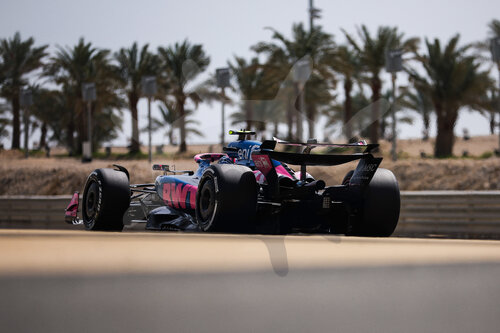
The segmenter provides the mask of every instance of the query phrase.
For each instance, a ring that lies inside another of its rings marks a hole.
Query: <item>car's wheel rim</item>
[[[85,207],[85,211],[88,219],[93,219],[95,216],[97,212],[98,206],[98,186],[94,181],[89,187],[86,198]]]
[[[200,214],[202,218],[203,222],[207,222],[212,217],[214,209],[215,203],[215,198],[213,186],[213,182],[209,179],[203,186],[200,197]]]

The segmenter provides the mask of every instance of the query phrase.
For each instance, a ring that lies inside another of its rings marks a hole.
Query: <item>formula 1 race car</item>
[[[129,185],[129,173],[123,166],[115,165],[116,169],[105,168],[93,171],[89,176],[83,189],[82,208],[83,221],[77,218],[79,196],[77,191],[66,211],[66,223],[83,224],[87,230],[121,231],[126,224],[144,222],[147,230],[174,230],[286,234],[294,232],[317,233],[328,233],[365,236],[390,236],[395,229],[399,218],[400,204],[400,194],[397,180],[390,170],[379,168],[382,158],[373,157],[372,152],[378,145],[361,142],[350,144],[325,144],[310,140],[306,143],[284,141],[276,139],[260,142],[246,139],[255,132],[245,131],[229,131],[239,138],[224,148],[222,153],[207,153],[195,155],[194,159],[198,166],[197,171],[184,171],[176,170],[168,165],[155,164],[152,169],[163,172],[153,183]],[[334,166],[359,159],[356,169],[349,171],[340,185],[327,186],[323,180],[313,178],[306,170],[307,166]],[[311,154],[315,147],[342,150],[341,154]],[[288,164],[300,166],[300,171],[294,171]],[[359,151],[348,154],[343,153],[347,148]],[[285,151],[276,150],[276,145],[283,145]],[[294,149],[300,152],[288,152]]]

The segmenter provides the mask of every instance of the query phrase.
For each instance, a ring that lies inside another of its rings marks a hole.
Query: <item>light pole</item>
[[[83,83],[82,86],[82,98],[84,102],[87,102],[87,141],[82,142],[82,162],[92,162],[92,129],[91,114],[92,102],[96,100],[96,88],[95,83]]]
[[[148,98],[148,159],[150,164],[152,161],[152,130],[151,109],[151,100],[153,96],[157,93],[157,84],[155,76],[144,76],[141,83],[143,95]]]
[[[225,109],[224,111],[225,103],[225,88],[229,86],[230,78],[230,68],[220,68],[216,70],[216,75],[217,87],[221,88],[222,103],[221,114],[221,137],[220,139],[222,149],[225,144]]]
[[[491,40],[491,48],[492,58],[494,62],[496,62],[498,68],[499,74],[499,89],[500,87],[500,36],[497,37],[492,39]],[[499,92],[498,100],[497,109],[499,120],[497,126],[498,124],[499,136],[499,146],[498,150],[500,155],[500,94]]]
[[[314,8],[313,1],[314,0],[309,0],[309,7],[308,12],[309,10],[309,16],[310,32],[312,32],[314,27],[313,20],[316,18],[321,18],[320,14],[321,10],[316,8]]]
[[[396,80],[397,72],[402,70],[402,50],[391,50],[387,51],[386,56],[386,71],[391,73],[392,85],[392,108],[391,112],[392,124],[392,143],[391,152],[392,160],[395,161],[397,160],[397,141],[396,118]]]
[[[306,107],[305,94],[305,84],[311,73],[311,63],[309,59],[305,58],[300,60],[295,64],[293,73],[294,81],[298,85],[300,93],[300,110],[297,116],[297,133],[296,133],[298,141],[303,141],[303,118],[302,116],[305,111]]]
[[[25,158],[29,158],[29,108],[33,103],[32,94],[31,90],[27,89],[25,89],[21,91],[19,96],[20,100],[20,105],[23,109],[24,123],[24,142],[25,154]]]

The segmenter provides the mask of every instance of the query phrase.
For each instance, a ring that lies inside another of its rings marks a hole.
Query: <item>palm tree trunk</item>
[[[489,122],[490,134],[493,135],[495,134],[495,117],[496,113],[494,112],[490,112],[490,118]]]
[[[288,126],[287,140],[291,140],[293,137],[293,126],[294,122],[293,111],[293,101],[292,101],[290,96],[288,96],[287,101],[287,128]]]
[[[12,104],[13,120],[13,128],[12,145],[12,149],[20,149],[20,114],[19,95],[18,91],[15,91],[12,97],[11,104]]]
[[[173,128],[172,128],[168,130],[168,133],[169,145],[174,145],[173,140]]]
[[[307,120],[308,126],[309,139],[316,139],[315,132],[315,120],[316,110],[314,106],[312,105],[310,105],[308,109],[307,107],[308,114],[307,112],[308,118]]]
[[[85,105],[84,107],[83,102],[80,98],[76,103],[75,114],[78,115],[77,137],[77,146],[74,148],[78,155],[83,153],[83,147],[82,147],[86,131],[86,120],[84,116],[85,112],[84,111]]]
[[[74,134],[75,128],[74,117],[74,113],[71,113],[70,118],[67,125],[67,145],[69,152],[69,156],[73,156],[75,152],[74,141]]]
[[[352,99],[351,95],[352,85],[352,80],[348,78],[346,78],[344,84],[345,101],[344,102],[344,133],[348,142],[350,142],[351,138],[353,137],[352,132],[352,125],[350,121],[352,117]]]
[[[380,138],[385,139],[387,139],[386,138],[387,120],[385,116],[382,116],[380,119]]]
[[[253,108],[252,103],[251,101],[247,101],[245,102],[245,106],[246,118],[247,126],[246,130],[251,130],[253,123]]]
[[[186,138],[185,117],[184,103],[184,99],[179,99],[177,102],[179,111],[178,113],[180,117],[179,122],[180,134],[180,138],[179,153],[182,153],[187,151]]]
[[[129,105],[131,113],[132,123],[132,132],[131,143],[129,153],[132,154],[139,153],[140,151],[139,133],[138,116],[137,103],[138,105],[138,96],[134,92],[130,92],[128,98],[129,96]]]
[[[295,107],[296,113],[295,111],[296,117],[296,138],[300,141],[302,141],[303,133],[302,115],[302,111],[300,107],[301,102],[300,104],[301,93],[305,93],[304,89],[300,94],[299,92],[299,88],[298,83],[294,83],[295,92],[295,96],[299,97],[295,100]]]
[[[47,123],[44,121],[43,120],[41,127],[41,131],[39,143],[39,149],[43,149],[46,145],[47,129]]]
[[[378,76],[374,76],[371,81],[372,97],[372,122],[370,130],[370,139],[372,144],[378,144],[379,136],[379,122],[380,114],[379,103],[376,102],[380,99],[381,82]]]
[[[423,132],[423,141],[427,141],[429,139],[430,127],[430,119],[429,114],[428,112],[424,112],[423,117],[423,123],[424,127]]]
[[[434,153],[435,157],[447,157],[452,156],[453,152],[454,138],[454,128],[458,113],[458,110],[440,110],[436,106],[437,120],[437,135],[435,145],[435,151]]]

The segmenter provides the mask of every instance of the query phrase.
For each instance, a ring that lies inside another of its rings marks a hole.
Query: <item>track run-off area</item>
[[[500,325],[500,242],[484,240],[419,239],[399,238],[364,238],[324,235],[295,235],[279,236],[212,234],[126,231],[121,233],[51,230],[16,230],[2,229],[0,233],[0,317],[5,332],[81,332],[85,331],[154,332],[204,331],[209,332],[331,331],[346,332],[424,332],[428,331],[479,332],[495,332]]]
[[[202,273],[268,271],[284,276],[289,270],[322,269],[341,267],[470,263],[500,262],[500,241],[391,238],[366,238],[323,235],[293,235],[281,236],[156,232],[98,232],[55,230],[0,230],[0,274],[34,274],[38,275],[71,274],[161,273]]]

